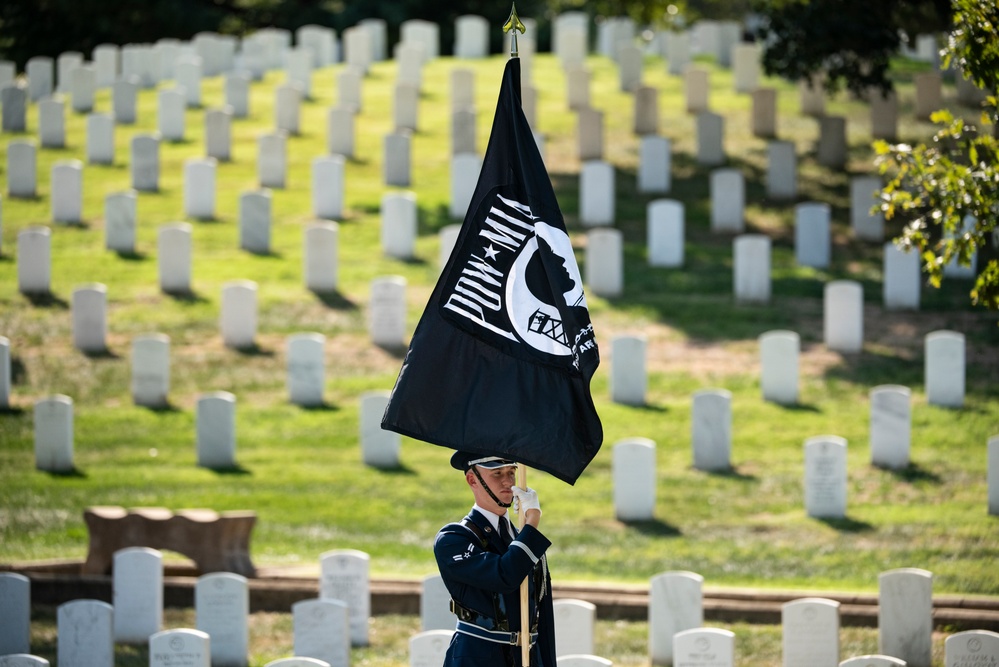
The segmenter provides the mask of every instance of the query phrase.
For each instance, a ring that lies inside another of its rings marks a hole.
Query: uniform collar
[[[499,522],[500,516],[489,510],[484,509],[476,503],[473,505],[472,512],[476,512],[482,516],[487,521],[494,531],[498,534],[499,528]],[[508,519],[508,524],[510,524],[509,517]]]

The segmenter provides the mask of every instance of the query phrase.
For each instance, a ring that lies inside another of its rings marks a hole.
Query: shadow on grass
[[[773,404],[779,407],[792,412],[809,412],[817,414],[822,412],[822,409],[818,406],[814,404],[799,403],[787,404],[773,402]]]
[[[255,357],[275,357],[275,351],[271,349],[261,347],[259,344],[255,342],[247,346],[233,347],[232,349],[241,355]]]
[[[621,523],[645,535],[652,537],[678,537],[682,536],[682,532],[675,526],[660,519],[652,519],[648,520],[622,520]]]
[[[69,305],[68,302],[50,291],[46,292],[37,292],[24,294],[25,298],[35,307],[46,308],[53,308],[68,309]]]
[[[708,474],[715,477],[730,479],[741,482],[750,482],[758,480],[757,476],[750,474],[740,472],[737,466],[726,469],[704,471]]]
[[[338,411],[340,408],[336,404],[330,403],[324,400],[322,403],[310,405],[303,405],[297,406],[302,410],[310,412],[329,412]]]
[[[0,416],[6,415],[15,416],[21,416],[26,413],[25,409],[18,406],[12,406],[9,405],[5,406],[0,406]]]
[[[101,350],[96,350],[82,351],[82,354],[89,359],[95,360],[108,359],[119,359],[122,357],[108,347]]]
[[[847,516],[842,518],[818,518],[819,521],[840,532],[847,533],[857,533],[870,531],[874,529],[873,525],[861,520],[853,519]]]
[[[404,344],[400,345],[390,345],[375,343],[374,344],[379,348],[391,356],[399,360],[403,360],[408,350],[408,345]]]
[[[669,408],[665,405],[660,405],[648,403],[644,403],[642,404],[629,404],[628,407],[645,412],[663,414],[669,413]]]
[[[274,251],[272,248],[265,251],[260,251],[246,248],[242,248],[246,253],[255,257],[279,260],[283,259],[283,255],[279,252]]]
[[[87,479],[88,475],[74,465],[71,469],[60,471],[45,471],[50,477],[57,478]]]
[[[149,257],[147,254],[133,250],[131,251],[126,251],[120,250],[115,253],[121,259],[127,261],[146,261]]]
[[[917,463],[910,462],[905,468],[897,469],[893,469],[879,466],[875,466],[891,474],[901,481],[909,483],[924,482],[928,482],[938,485],[942,483],[942,478],[938,474],[924,468]]]
[[[416,471],[402,463],[400,463],[395,466],[375,466],[379,472],[389,475],[404,475],[411,476],[416,475]]]
[[[158,405],[152,405],[138,406],[147,410],[155,414],[170,414],[182,412],[181,408],[175,405],[168,400],[166,403]]]
[[[208,469],[220,476],[252,476],[252,471],[237,463],[233,466],[219,467],[209,467]]]
[[[346,297],[340,292],[335,290],[312,291],[317,299],[327,307],[332,309],[345,311],[354,310],[358,308],[357,304]]]
[[[164,290],[164,294],[178,302],[187,303],[205,303],[209,300],[192,290],[188,289],[189,290]]]

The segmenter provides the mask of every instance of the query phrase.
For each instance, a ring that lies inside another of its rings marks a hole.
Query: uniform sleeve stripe
[[[514,540],[510,546],[514,546],[518,547],[526,552],[531,559],[535,565],[538,561],[539,557],[534,554],[525,544],[518,540]]]

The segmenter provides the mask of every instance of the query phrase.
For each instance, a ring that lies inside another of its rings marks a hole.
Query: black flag
[[[382,420],[383,428],[439,445],[489,455],[500,455],[550,473],[572,485],[596,454],[603,440],[602,427],[591,398],[589,383],[600,359],[583,292],[582,281],[553,188],[520,103],[520,59],[512,58],[507,63],[483,166],[454,249],[418,324]]]

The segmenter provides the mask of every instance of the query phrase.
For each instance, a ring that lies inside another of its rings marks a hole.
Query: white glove
[[[535,490],[529,488],[525,489],[514,485],[511,489],[514,495],[514,509],[519,515],[522,511],[526,517],[527,510],[535,509],[541,514],[541,509],[537,494]]]

